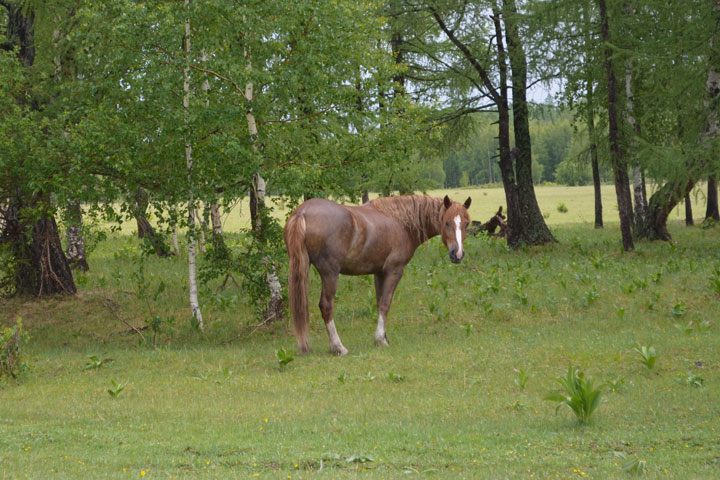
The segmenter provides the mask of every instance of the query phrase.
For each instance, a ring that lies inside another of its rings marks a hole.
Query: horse
[[[348,353],[336,330],[333,314],[333,302],[340,274],[349,275],[374,275],[378,317],[375,339],[376,346],[388,346],[385,324],[395,289],[415,251],[426,240],[439,235],[447,248],[451,262],[458,263],[464,258],[463,243],[470,220],[468,212],[471,202],[469,196],[463,205],[446,196],[442,199],[416,195],[377,198],[360,206],[344,206],[322,198],[309,199],[300,205],[288,218],[283,233],[289,257],[289,286],[290,308],[300,354],[309,353],[309,316],[308,297],[309,269],[312,264],[320,274],[322,285],[319,306],[329,339],[331,353],[341,356]]]

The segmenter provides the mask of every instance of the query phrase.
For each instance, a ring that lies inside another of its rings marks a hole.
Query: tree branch
[[[450,41],[460,50],[463,55],[469,62],[479,75],[483,84],[488,90],[491,96],[496,102],[500,102],[500,96],[490,80],[488,73],[475,57],[467,46],[459,39],[455,35],[447,26],[436,8],[431,6],[430,10],[438,25],[445,33]]]

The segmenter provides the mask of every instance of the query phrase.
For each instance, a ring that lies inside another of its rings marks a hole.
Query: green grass
[[[511,252],[500,239],[469,238],[464,263],[452,266],[438,238],[419,249],[401,281],[388,320],[389,349],[374,347],[375,310],[371,277],[342,277],[336,300],[336,323],[349,357],[331,357],[317,305],[319,282],[314,274],[311,291],[312,355],[297,357],[295,341],[286,323],[255,331],[242,291],[232,286],[218,293],[216,284],[202,288],[201,302],[208,329],[204,335],[194,330],[189,320],[185,259],[147,259],[144,268],[149,293],[157,293],[161,279],[167,287],[153,300],[138,299],[136,278],[140,263],[138,243],[128,235],[109,238],[91,253],[91,272],[80,277],[80,293],[71,298],[1,300],[0,324],[11,325],[19,314],[31,335],[30,356],[33,367],[20,382],[4,381],[0,387],[0,478],[359,478],[623,478],[631,474],[622,468],[640,461],[649,478],[713,478],[717,474],[720,444],[720,299],[712,285],[713,270],[720,265],[720,229],[687,228],[672,220],[673,244],[639,242],[635,253],[622,253],[616,223],[598,232],[583,222],[553,227],[560,244]],[[579,425],[572,413],[542,399],[559,388],[555,378],[564,375],[571,363],[599,384],[611,381],[588,425]],[[652,372],[639,362],[635,346],[654,345],[658,360]],[[142,327],[155,316],[161,319],[153,344],[151,329],[144,330],[145,343],[121,321]],[[280,369],[276,352],[283,348],[296,358]],[[545,204],[553,211],[562,200],[573,214],[576,202],[558,197]],[[522,390],[516,382],[520,369],[527,379]],[[674,326],[692,321],[690,334]],[[113,382],[125,386],[114,398],[107,391],[117,389]],[[703,377],[702,387],[687,380],[694,376]]]

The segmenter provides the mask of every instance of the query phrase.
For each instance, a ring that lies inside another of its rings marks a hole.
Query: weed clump
[[[14,327],[5,327],[0,332],[0,377],[8,376],[15,379],[20,375],[28,370],[29,366],[25,352],[25,346],[30,338],[28,332],[23,329],[22,320],[19,316]]]

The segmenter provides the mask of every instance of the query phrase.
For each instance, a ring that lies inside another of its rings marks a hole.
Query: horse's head
[[[444,196],[444,208],[442,216],[442,241],[448,249],[450,260],[454,263],[459,263],[464,256],[464,252],[463,243],[466,236],[466,230],[470,222],[468,210],[471,204],[471,199],[469,196],[464,204],[452,201],[448,196]]]

